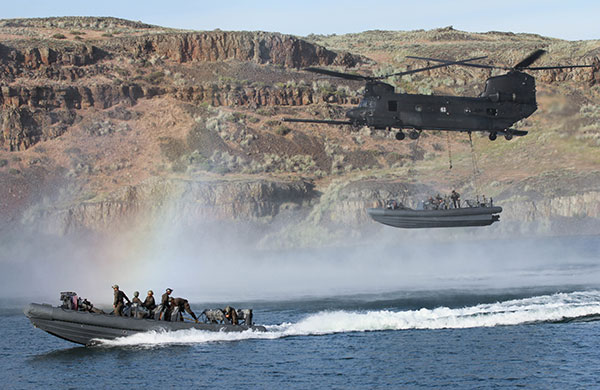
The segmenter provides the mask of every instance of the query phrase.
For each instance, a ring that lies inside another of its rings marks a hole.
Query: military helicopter
[[[490,140],[495,141],[498,135],[503,135],[508,141],[515,136],[524,136],[529,132],[510,128],[514,123],[533,114],[537,110],[535,78],[523,71],[528,70],[561,69],[595,67],[591,65],[577,65],[529,67],[544,54],[546,50],[537,50],[512,67],[478,64],[473,62],[487,57],[479,57],[456,61],[410,56],[406,58],[436,62],[440,64],[377,77],[352,74],[310,67],[303,70],[321,74],[351,80],[361,80],[366,82],[364,94],[358,106],[346,112],[347,121],[285,118],[283,120],[289,122],[319,123],[337,125],[367,126],[374,129],[400,129],[395,135],[396,140],[403,140],[405,136],[403,129],[409,130],[408,136],[415,141],[423,130],[436,130],[470,132],[488,132]],[[395,93],[395,88],[391,85],[380,81],[389,77],[405,75],[453,65],[509,70],[506,74],[488,78],[483,92],[477,97],[442,96],[400,93]]]

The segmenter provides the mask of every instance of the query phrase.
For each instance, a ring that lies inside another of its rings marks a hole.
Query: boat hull
[[[25,308],[24,312],[34,326],[62,339],[84,345],[92,345],[96,339],[112,339],[150,331],[174,331],[186,329],[194,329],[217,332],[239,332],[247,330],[266,331],[263,326],[255,326],[182,322],[159,321],[151,319],[140,319],[129,317],[121,317],[110,315],[68,310],[45,304],[38,304],[32,303]]]
[[[371,218],[380,223],[390,226],[401,228],[441,228],[483,226],[487,226],[499,220],[499,214],[503,209],[500,207],[475,207],[471,208],[464,208],[441,210],[385,209],[381,208],[370,208],[367,211]]]

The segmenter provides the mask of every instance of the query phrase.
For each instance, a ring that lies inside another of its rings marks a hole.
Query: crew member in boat
[[[225,316],[233,325],[238,325],[238,320],[237,311],[232,307],[228,305],[224,310]]]
[[[122,316],[123,314],[124,302],[125,299],[130,305],[131,302],[124,292],[120,290],[118,285],[116,284],[112,286],[112,287],[114,291],[114,299],[113,303],[114,313],[117,316]]]
[[[154,291],[150,290],[147,292],[147,296],[142,304],[142,306],[146,308],[151,314],[156,307],[155,300],[153,296],[153,292]]]
[[[170,319],[170,294],[171,294],[173,290],[171,288],[167,288],[161,298],[162,311],[160,315],[164,315],[164,320],[169,321]]]
[[[141,306],[142,306],[143,303],[139,297],[139,291],[134,291],[132,301],[133,304],[137,304]]]
[[[198,323],[198,319],[194,312],[192,311],[190,306],[188,300],[187,300],[183,298],[170,298],[170,305],[171,303],[170,309],[171,313],[176,307],[179,308],[179,312],[181,313],[185,311],[192,316],[196,323]],[[180,317],[182,322],[184,317]]]
[[[454,208],[460,208],[460,194],[454,190],[452,190],[451,197],[453,204]]]

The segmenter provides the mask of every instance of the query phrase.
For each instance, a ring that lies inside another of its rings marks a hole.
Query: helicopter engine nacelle
[[[486,82],[485,89],[481,96],[489,98],[493,102],[511,102],[536,105],[536,95],[535,81],[533,77],[523,72],[514,71],[504,75],[488,78]]]

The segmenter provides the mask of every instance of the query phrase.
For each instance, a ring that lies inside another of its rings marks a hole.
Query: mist
[[[192,224],[179,222],[176,214],[171,218],[163,218],[148,228],[115,233],[90,233],[55,235],[29,231],[16,232],[2,239],[0,289],[3,297],[35,300],[48,303],[57,303],[60,291],[74,291],[98,304],[109,305],[112,299],[112,284],[117,283],[130,298],[136,289],[143,297],[150,288],[159,296],[168,287],[174,289],[173,295],[184,297],[194,302],[236,302],[254,300],[283,300],[361,294],[375,294],[398,291],[477,290],[551,287],[557,290],[574,286],[598,286],[600,278],[600,240],[598,236],[567,237],[534,237],[497,240],[481,231],[473,238],[456,238],[452,229],[437,230],[434,236],[429,230],[409,231],[381,226],[380,234],[363,240],[351,239],[346,244],[326,247],[278,250],[261,248],[255,238],[264,233],[256,226],[217,222]]]

